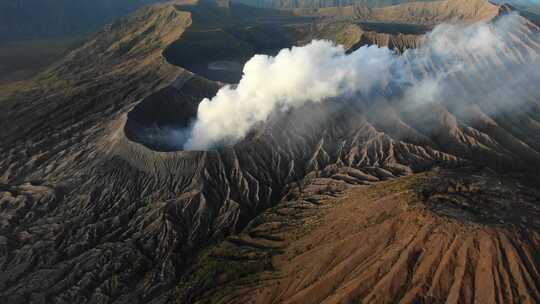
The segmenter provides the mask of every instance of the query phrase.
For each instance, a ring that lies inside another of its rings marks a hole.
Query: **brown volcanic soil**
[[[456,171],[434,171],[366,186],[351,186],[328,179],[312,179],[294,198],[297,202],[285,201],[254,220],[239,238],[232,238],[212,250],[208,255],[223,260],[233,259],[226,252],[243,252],[238,248],[253,247],[257,253],[237,254],[236,259],[258,259],[264,267],[252,268],[253,274],[227,282],[227,270],[219,276],[218,290],[227,289],[231,293],[207,292],[202,301],[210,299],[224,303],[487,303],[537,303],[540,298],[539,270],[540,262],[538,251],[540,240],[538,216],[540,212],[538,189],[492,172],[468,169]],[[476,209],[486,214],[471,217]]]

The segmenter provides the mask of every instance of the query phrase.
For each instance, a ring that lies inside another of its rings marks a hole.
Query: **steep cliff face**
[[[240,296],[265,303],[273,297],[301,302],[311,298],[351,301],[360,298],[376,301],[400,298],[471,299],[465,280],[492,278],[492,292],[512,285],[511,291],[485,298],[513,299],[524,293],[527,299],[537,299],[536,257],[525,258],[538,250],[535,225],[526,229],[529,240],[507,226],[492,228],[492,220],[508,220],[498,210],[491,215],[485,204],[528,209],[538,198],[529,185],[517,201],[506,204],[499,196],[520,187],[509,183],[500,192],[484,194],[473,189],[477,183],[487,190],[496,172],[464,182],[467,186],[456,195],[452,191],[460,176],[428,175],[429,180],[441,176],[442,181],[416,196],[409,207],[405,205],[414,186],[386,183],[374,188],[359,188],[440,167],[449,168],[478,165],[506,172],[535,170],[540,162],[538,96],[532,96],[520,112],[494,114],[488,103],[462,98],[471,110],[464,113],[448,104],[431,104],[409,111],[381,97],[373,103],[336,103],[312,104],[273,117],[266,125],[256,127],[240,144],[211,151],[181,151],[176,147],[156,147],[144,137],[146,130],[189,125],[200,97],[212,96],[220,85],[166,62],[161,53],[195,23],[193,10],[197,2],[177,1],[145,9],[106,29],[41,76],[33,87],[0,105],[0,173],[0,301],[8,303],[39,301],[50,303],[160,303],[173,302],[188,303],[227,296],[230,302],[237,300],[227,287],[239,287]],[[488,59],[498,62],[526,62],[539,55],[538,27],[528,22],[508,34],[516,40],[514,47]],[[314,256],[296,254],[307,245],[332,239],[330,223],[344,215],[344,220],[335,228],[347,237],[347,254],[337,254],[344,242],[334,240],[325,247],[311,247],[322,262],[313,274],[306,269],[313,266]],[[457,78],[452,80],[464,86],[476,86],[479,93],[486,93],[480,79]],[[436,73],[439,62],[434,58],[418,66],[418,73]],[[276,269],[288,276],[273,278],[265,285],[260,273]],[[283,228],[306,232],[305,240],[278,234]],[[344,202],[325,214],[327,199]],[[448,258],[429,245],[432,241],[450,252]],[[462,274],[464,262],[482,275]],[[476,208],[470,206],[479,194],[487,203]],[[381,258],[368,267],[363,263],[371,254]],[[470,56],[470,63],[485,62],[485,58]],[[320,215],[324,215],[321,228],[313,227]],[[513,77],[510,72],[500,75],[501,82]],[[399,193],[395,196],[377,192],[386,189]],[[221,2],[215,12],[229,12]],[[432,292],[421,287],[435,281]],[[247,295],[253,289],[265,291],[258,295]],[[484,252],[492,254],[493,260],[481,258]],[[483,273],[483,264],[496,269]],[[513,248],[505,238],[516,240]],[[285,249],[282,240],[293,244]],[[481,242],[482,251],[473,252]],[[307,268],[293,270],[290,265]]]

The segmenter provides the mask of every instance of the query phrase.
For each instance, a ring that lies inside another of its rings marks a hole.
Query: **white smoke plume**
[[[197,120],[194,126],[192,136],[186,145],[186,149],[206,149],[221,141],[234,142],[244,137],[254,124],[265,121],[274,110],[283,110],[300,106],[309,101],[320,102],[328,98],[355,93],[360,91],[367,92],[375,85],[380,83],[387,75],[393,60],[393,54],[388,48],[364,47],[347,56],[343,47],[335,45],[328,41],[314,41],[307,45],[281,50],[276,56],[256,55],[244,65],[242,78],[237,87],[227,86],[219,90],[213,99],[204,99],[199,106]]]
[[[242,139],[254,125],[266,121],[271,113],[299,107],[308,102],[320,102],[342,96],[358,96],[359,100],[391,84],[399,87],[408,84],[409,89],[405,92],[406,99],[418,103],[433,102],[439,98],[445,88],[444,83],[447,76],[458,72],[473,73],[482,73],[483,65],[469,65],[471,55],[497,65],[493,58],[507,47],[511,37],[507,34],[510,27],[520,26],[520,17],[516,14],[511,14],[491,24],[481,23],[470,25],[440,25],[427,35],[422,47],[398,55],[387,48],[374,46],[362,47],[348,55],[342,47],[327,41],[313,41],[305,46],[282,50],[274,57],[263,55],[257,55],[247,62],[243,71],[243,76],[237,86],[226,86],[219,90],[216,96],[210,99],[204,99],[199,106],[196,120],[184,148],[188,150],[206,150],[223,143],[232,144]],[[427,61],[436,62],[443,62],[434,73],[419,72],[418,67],[425,66]],[[537,57],[531,64],[539,65]]]

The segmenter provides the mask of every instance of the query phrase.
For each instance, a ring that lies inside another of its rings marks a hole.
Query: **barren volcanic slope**
[[[182,145],[163,145],[162,139],[183,138],[175,132],[190,125],[202,97],[212,97],[222,85],[166,62],[163,51],[179,45],[192,26],[210,24],[200,16],[217,16],[222,24],[231,25],[227,19],[249,9],[226,2],[173,1],[143,9],[103,30],[44,73],[29,87],[0,102],[0,303],[168,303],[221,302],[240,303],[393,302],[539,302],[540,296],[537,171],[540,167],[540,97],[534,81],[516,81],[511,66],[537,63],[540,50],[539,28],[522,17],[504,35],[514,43],[487,57],[466,53],[467,65],[509,67],[496,77],[455,75],[445,79],[475,97],[456,95],[452,103],[426,103],[412,109],[398,105],[391,98],[399,95],[389,83],[367,102],[310,103],[272,116],[266,123],[256,125],[241,142],[209,151],[181,151]],[[489,102],[496,97],[488,89],[507,82],[529,94],[516,110]],[[300,19],[290,20],[290,43],[299,43],[332,31],[319,31]],[[435,75],[449,64],[433,55],[407,75]],[[277,18],[293,18],[280,12],[248,13],[238,17],[246,23],[271,24]],[[490,8],[481,19],[495,22],[512,9],[475,1]],[[426,25],[452,20],[452,14],[424,22],[423,16],[411,24]],[[420,9],[426,17],[424,6],[390,7],[391,11]],[[472,11],[459,20],[477,22],[479,16]],[[405,62],[414,60],[407,51],[402,57]],[[196,50],[208,52],[206,43]]]

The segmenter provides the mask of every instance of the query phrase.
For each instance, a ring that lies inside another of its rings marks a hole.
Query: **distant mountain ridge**
[[[235,0],[237,2],[257,7],[286,9],[305,8],[320,8],[335,7],[355,5],[370,7],[381,7],[401,4],[413,2],[431,2],[435,0]]]
[[[160,0],[80,0],[76,1],[64,0],[5,0],[0,2],[0,42],[6,41],[32,39],[38,39],[87,33],[99,29],[104,25],[145,5],[157,2]]]

